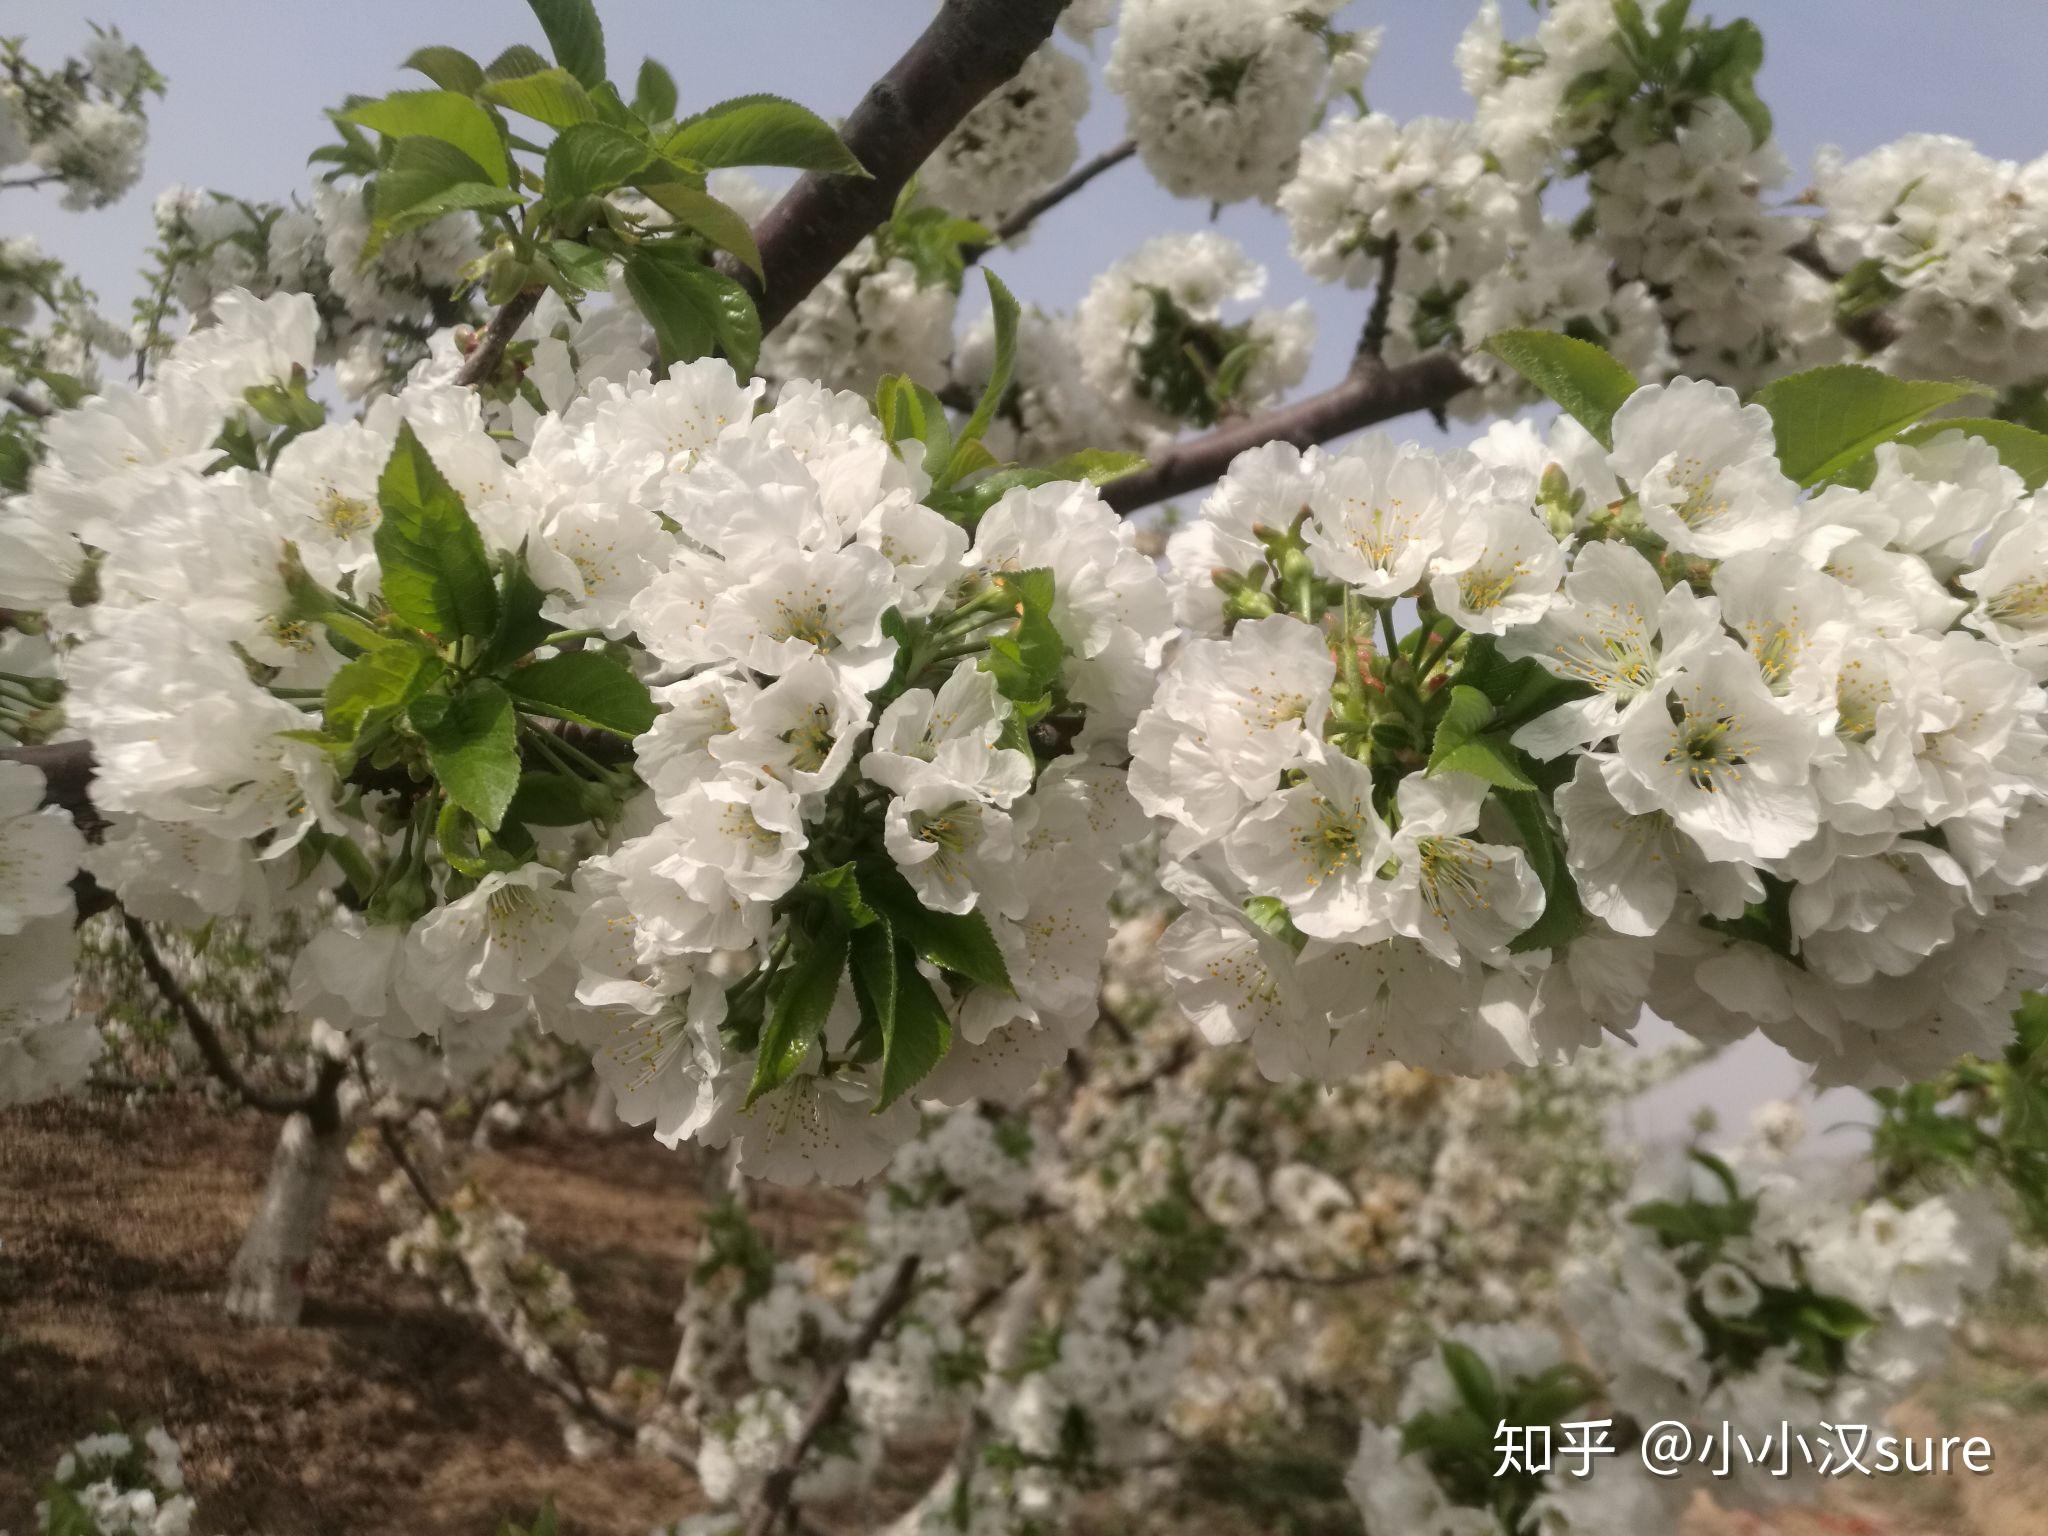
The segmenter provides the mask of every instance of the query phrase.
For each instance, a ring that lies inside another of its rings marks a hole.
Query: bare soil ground
[[[250,1329],[219,1311],[220,1286],[269,1159],[275,1124],[256,1116],[224,1116],[175,1096],[130,1109],[108,1100],[75,1101],[0,1114],[0,1531],[32,1531],[35,1490],[61,1451],[110,1412],[129,1422],[162,1420],[182,1438],[204,1536],[490,1536],[503,1516],[525,1521],[552,1495],[568,1536],[638,1536],[700,1503],[685,1471],[623,1453],[570,1462],[551,1403],[479,1328],[383,1261],[390,1226],[367,1177],[346,1174],[309,1281],[309,1304],[300,1329]],[[673,1320],[700,1211],[698,1166],[689,1155],[662,1156],[637,1135],[608,1138],[544,1123],[481,1159],[477,1170],[506,1206],[528,1222],[535,1247],[563,1267],[622,1359],[664,1370],[675,1344]],[[1906,1410],[1918,1432],[1988,1434],[1998,1451],[1993,1475],[1839,1484],[1824,1509],[1755,1517],[1696,1507],[1683,1536],[2048,1536],[2048,1331],[2034,1321],[2002,1317]],[[780,1244],[816,1233],[840,1208],[828,1198],[769,1196],[755,1214]]]

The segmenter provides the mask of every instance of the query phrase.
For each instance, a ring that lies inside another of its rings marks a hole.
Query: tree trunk
[[[285,1120],[262,1196],[229,1272],[225,1304],[227,1312],[250,1323],[295,1327],[304,1304],[307,1270],[323,1229],[332,1193],[345,1160],[349,1126],[339,1104],[340,1077],[323,1074],[310,1108]]]

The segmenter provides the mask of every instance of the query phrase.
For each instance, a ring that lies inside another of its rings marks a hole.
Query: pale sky
[[[184,182],[262,199],[283,199],[311,184],[304,156],[332,136],[321,112],[350,93],[369,95],[426,84],[398,66],[416,46],[447,43],[487,60],[512,42],[544,42],[522,0],[347,0],[0,0],[0,33],[25,33],[32,57],[52,62],[80,44],[91,20],[119,25],[169,79],[169,96],[154,107],[148,163],[141,184],[110,210],[67,215],[46,191],[0,192],[0,235],[31,232],[97,289],[109,314],[123,319],[151,233],[150,202],[163,186]],[[1746,14],[1764,30],[1768,57],[1760,83],[1799,191],[1817,148],[1831,143],[1857,154],[1909,132],[1952,133],[1999,157],[2030,159],[2048,150],[2041,77],[2048,50],[2048,5],[2038,0],[1978,0],[1966,7],[1929,0],[1752,0],[1744,6],[1702,3],[1695,10],[1724,19]],[[629,83],[641,57],[654,55],[676,74],[686,112],[736,94],[773,90],[835,119],[848,110],[934,13],[927,0],[600,0],[613,76]],[[1205,227],[1206,206],[1172,200],[1131,163],[1043,221],[1030,245],[993,263],[1019,296],[1053,309],[1071,306],[1095,273],[1150,235]],[[1453,0],[1369,0],[1346,8],[1343,25],[1385,25],[1386,42],[1366,88],[1373,106],[1396,116],[1467,115],[1451,52],[1475,5]],[[1753,1104],[1796,1087],[1801,1069],[1754,1038],[1711,1066],[1646,1097],[1630,1116],[1637,1133],[1655,1141],[1681,1135],[1693,1110],[1709,1105],[1738,1127]],[[1313,383],[1341,371],[1362,320],[1344,293],[1313,288],[1288,263],[1283,224],[1269,209],[1242,207],[1225,211],[1216,227],[1240,240],[1272,271],[1271,298],[1314,296],[1323,326]],[[1119,105],[1097,82],[1094,106],[1081,131],[1085,154],[1121,138]],[[1855,1096],[1831,1095],[1814,1117],[1822,1126],[1857,1113]],[[1512,30],[1524,27],[1518,0],[1503,0]],[[1094,49],[1098,73],[1107,36]]]

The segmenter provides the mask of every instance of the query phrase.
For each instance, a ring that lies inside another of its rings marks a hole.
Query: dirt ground
[[[0,1531],[32,1531],[35,1489],[62,1450],[106,1415],[166,1422],[181,1438],[201,1518],[195,1536],[491,1536],[503,1516],[525,1521],[552,1495],[566,1536],[638,1536],[698,1505],[686,1472],[621,1453],[571,1463],[550,1403],[482,1331],[383,1262],[390,1227],[366,1176],[344,1176],[298,1330],[254,1329],[227,1320],[217,1305],[222,1281],[269,1156],[274,1125],[255,1116],[229,1118],[175,1097],[130,1110],[108,1100],[64,1102],[0,1115]],[[535,1247],[562,1266],[623,1360],[665,1370],[676,1339],[672,1321],[700,1208],[698,1168],[689,1155],[663,1156],[637,1136],[604,1137],[542,1124],[484,1158],[478,1170],[507,1207],[528,1221]],[[2048,1536],[2048,1330],[2001,1318],[1906,1410],[1920,1432],[1988,1434],[1999,1452],[1993,1475],[1843,1485],[1825,1510],[1758,1517],[1695,1509],[1683,1536]],[[813,1231],[832,1214],[816,1197],[770,1198],[757,1216],[779,1240]]]

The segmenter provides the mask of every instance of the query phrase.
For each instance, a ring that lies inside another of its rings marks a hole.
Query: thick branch
[[[5,398],[8,405],[23,414],[38,419],[44,419],[53,414],[52,408],[39,401],[19,386],[13,386],[6,391]]]
[[[851,1343],[845,1355],[820,1384],[789,1447],[764,1482],[760,1496],[745,1526],[746,1536],[770,1536],[787,1513],[794,1486],[809,1448],[845,1407],[848,1400],[847,1379],[852,1366],[867,1355],[896,1316],[910,1303],[914,1293],[921,1259],[913,1254],[900,1261],[889,1285]]]
[[[938,16],[889,71],[873,85],[844,123],[841,136],[869,174],[868,178],[807,172],[765,215],[755,231],[766,275],[765,284],[755,284],[763,333],[772,331],[870,231],[886,221],[903,186],[975,105],[1017,73],[1028,57],[1049,39],[1066,0],[945,0]]]
[[[1066,177],[1035,198],[1025,203],[996,226],[992,246],[970,247],[964,253],[969,260],[977,260],[993,246],[1008,244],[1031,227],[1041,216],[1080,191],[1101,175],[1132,157],[1136,151],[1135,141],[1127,139],[1112,148],[1083,163]]]
[[[130,913],[122,912],[123,923],[140,962],[160,994],[187,1029],[206,1064],[216,1078],[247,1105],[271,1114],[334,1114],[335,1093],[346,1064],[324,1060],[315,1085],[310,1091],[290,1096],[257,1086],[244,1076],[219,1033],[163,959],[145,925]],[[316,1129],[329,1129],[316,1123]]]
[[[1357,369],[1332,389],[1269,413],[1228,423],[1204,435],[1174,444],[1155,457],[1147,468],[1104,485],[1104,499],[1124,514],[1203,487],[1220,478],[1238,454],[1271,441],[1285,441],[1304,448],[1368,426],[1422,410],[1440,409],[1472,382],[1455,356],[1437,351],[1395,368],[1367,367]]]
[[[494,378],[509,344],[520,327],[532,315],[545,289],[536,286],[523,290],[496,311],[477,340],[456,377],[457,384],[472,386]]]

